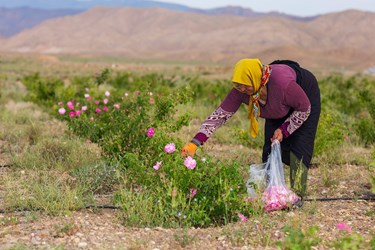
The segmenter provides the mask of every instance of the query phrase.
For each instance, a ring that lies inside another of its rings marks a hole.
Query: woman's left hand
[[[280,143],[283,139],[283,135],[281,129],[277,128],[279,129],[276,129],[271,140],[271,141],[278,140]]]

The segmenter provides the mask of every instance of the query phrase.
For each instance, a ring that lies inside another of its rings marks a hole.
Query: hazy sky
[[[301,16],[308,16],[333,12],[341,11],[349,9],[355,9],[375,12],[375,0],[208,0],[172,0],[162,1],[158,0],[156,1],[183,4],[191,7],[206,8],[204,9],[232,5],[247,7],[255,11],[260,12],[278,11],[283,13]]]

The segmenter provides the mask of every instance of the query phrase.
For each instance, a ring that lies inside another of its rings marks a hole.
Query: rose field
[[[245,105],[199,149],[194,157],[183,157],[180,153],[182,146],[190,141],[208,115],[212,113],[231,88],[230,78],[231,67],[213,64],[205,65],[164,62],[133,62],[104,58],[100,59],[65,57],[54,60],[32,56],[4,55],[0,62],[0,249],[267,249],[375,249],[375,205],[375,76],[340,72],[317,72],[322,99],[322,109],[308,181],[308,195],[302,208],[267,212],[267,206],[261,198],[249,199],[246,184],[249,177],[249,165],[261,163],[263,129],[257,139],[249,138],[247,112]],[[285,179],[289,181],[288,167],[284,167]]]

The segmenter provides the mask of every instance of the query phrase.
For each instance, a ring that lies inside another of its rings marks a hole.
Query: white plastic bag
[[[267,174],[267,186],[265,190],[262,195],[262,201],[265,203],[264,208],[267,211],[271,211],[285,209],[293,204],[298,201],[299,197],[292,191],[286,186],[284,176],[283,165],[281,157],[280,143],[276,140],[273,144],[272,142],[271,153],[266,164]]]
[[[246,184],[248,196],[248,198],[252,199],[253,198],[257,198],[257,195],[256,190],[262,190],[265,188],[266,184],[266,163],[262,163],[264,164],[253,164],[250,166],[249,177],[249,178]]]

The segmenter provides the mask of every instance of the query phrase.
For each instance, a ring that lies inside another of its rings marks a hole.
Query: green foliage
[[[85,165],[95,164],[99,159],[96,152],[92,150],[78,141],[72,140],[65,137],[61,138],[42,138],[34,145],[29,146],[24,152],[14,156],[13,162],[16,167],[34,169],[53,169],[70,170]]]
[[[366,243],[362,235],[358,234],[350,234],[340,238],[332,243],[332,247],[335,249],[346,250],[353,250],[366,249]]]
[[[107,68],[105,68],[101,73],[95,76],[95,82],[96,82],[98,86],[103,84],[107,81],[110,76],[110,72],[111,73],[109,69]]]
[[[355,133],[359,136],[361,142],[367,146],[374,145],[375,141],[375,87],[375,80],[372,78],[359,75],[355,75],[350,77],[346,77],[336,74],[337,75],[332,75],[320,81],[320,85],[322,96],[322,108],[323,112],[335,113],[341,124],[348,132],[353,128]]]
[[[114,188],[115,185],[119,184],[119,180],[118,180],[116,172],[117,166],[112,166],[107,164],[103,162],[104,163],[100,163],[93,165],[86,165],[76,168],[71,171],[71,175],[76,178],[78,183],[82,186],[82,188],[88,192],[96,194],[102,194],[111,192]]]
[[[53,101],[57,99],[59,90],[64,86],[64,82],[60,79],[41,79],[39,72],[29,76],[26,76],[23,80],[24,85],[25,85],[29,92],[28,91],[27,99],[38,104],[47,105],[51,105]]]
[[[4,197],[3,201],[4,211],[27,210],[33,211],[37,210],[49,215],[60,215],[65,214],[71,210],[75,210],[84,207],[84,196],[83,189],[74,185],[74,180],[70,179],[66,176],[59,176],[62,174],[55,176],[47,175],[45,171],[33,172],[31,171],[26,174],[21,174],[18,178],[18,182],[15,186],[15,183],[6,181],[4,184],[7,191]]]
[[[289,250],[305,250],[312,249],[312,247],[317,245],[318,243],[319,245],[320,240],[317,236],[319,229],[317,226],[310,226],[306,231],[302,229],[296,229],[289,226],[285,226],[287,227],[284,227],[284,231],[286,234],[286,236],[282,242],[280,241],[275,244],[282,248],[280,249]]]
[[[189,83],[194,92],[193,99],[195,103],[201,103],[210,105],[214,104],[216,107],[221,102],[232,87],[232,84],[227,80],[210,80],[212,81],[197,78],[193,78]]]
[[[344,140],[344,133],[345,129],[343,125],[337,121],[337,117],[325,112],[321,112],[320,118],[317,132],[315,142],[314,155],[321,155],[324,153],[332,152],[333,149],[338,148],[343,144]]]
[[[229,160],[222,162],[200,152],[195,156],[196,165],[195,169],[189,169],[179,152],[183,144],[175,134],[191,120],[187,103],[193,98],[195,105],[217,106],[231,88],[231,83],[224,81],[182,77],[178,78],[172,77],[168,78],[158,74],[151,74],[140,76],[126,72],[119,72],[115,75],[106,68],[102,73],[91,77],[77,77],[62,86],[62,81],[41,79],[38,74],[24,79],[34,101],[45,106],[57,118],[67,122],[70,132],[88,142],[96,143],[100,148],[106,162],[98,165],[86,164],[77,165],[71,173],[79,180],[81,193],[101,193],[119,187],[113,201],[123,209],[121,215],[125,224],[133,226],[164,226],[168,227],[203,226],[223,224],[238,220],[239,213],[249,216],[258,212],[256,207],[246,201],[246,190],[238,162]],[[369,123],[356,125],[349,117],[360,118],[357,114],[365,109],[363,116],[369,118],[368,114],[372,114],[372,95],[371,82],[360,81],[362,93],[358,96],[355,90],[359,83],[356,77],[346,80],[340,76],[324,80],[322,95],[323,110],[316,138],[315,153],[319,155],[340,147],[351,128],[360,127],[371,128]],[[290,246],[299,245],[309,247],[317,243],[317,239],[306,240],[315,233],[313,228],[299,234],[288,228],[289,235],[283,246],[288,250]],[[246,132],[233,125],[233,138],[242,144],[250,140]],[[52,151],[47,158],[59,162],[59,157],[70,154],[55,150],[53,146],[48,146]],[[367,144],[371,144],[371,135],[359,135]],[[253,147],[261,147],[261,140],[245,144]],[[176,150],[168,153],[165,146],[172,143]],[[150,128],[154,129],[154,134],[147,134]],[[348,92],[351,97],[342,100]],[[45,85],[52,89],[47,93]],[[43,152],[50,152],[44,148]],[[339,88],[333,85],[340,84]]]
[[[131,225],[154,226],[161,225],[170,227],[181,226],[204,226],[227,223],[238,220],[237,214],[251,215],[254,211],[251,205],[245,201],[246,191],[238,162],[220,162],[207,156],[195,159],[197,166],[193,170],[188,168],[179,152],[183,144],[173,133],[189,123],[190,117],[188,112],[178,112],[177,108],[187,104],[191,97],[191,88],[179,87],[171,91],[175,83],[170,80],[155,82],[161,77],[154,74],[137,79],[132,76],[132,81],[146,81],[133,86],[125,82],[123,86],[131,86],[131,90],[122,88],[114,88],[114,86],[122,86],[119,79],[130,79],[130,76],[113,78],[108,70],[105,70],[93,80],[86,79],[85,91],[78,91],[74,83],[83,83],[77,78],[71,85],[65,86],[66,93],[61,89],[53,107],[56,118],[66,121],[71,132],[86,141],[96,143],[101,147],[103,155],[108,161],[103,165],[77,165],[71,173],[77,178],[83,193],[89,190],[94,193],[110,191],[115,185],[119,184],[123,187],[117,193],[115,200],[124,210],[124,223]],[[71,154],[68,147],[47,142],[39,151],[43,152],[46,160],[55,165]],[[122,181],[118,183],[114,173],[108,166],[116,166]],[[91,82],[110,87],[112,91],[94,87]],[[167,152],[165,146],[172,143],[176,149],[172,152]],[[218,85],[213,92],[215,98],[221,94]],[[53,101],[45,98],[38,104],[46,104]],[[48,82],[38,77],[32,78],[37,82]],[[162,166],[158,171],[152,167],[158,163]],[[155,134],[147,135],[149,128],[154,129]],[[64,108],[66,113],[60,115],[58,110]],[[160,88],[164,92],[157,92]],[[164,91],[167,86],[170,90]]]
[[[354,123],[354,127],[357,133],[362,140],[366,146],[374,145],[375,143],[375,93],[372,93],[368,90],[364,90],[359,93],[360,100],[362,105],[365,109],[362,110],[361,115],[358,120]],[[364,112],[368,109],[368,113]]]

